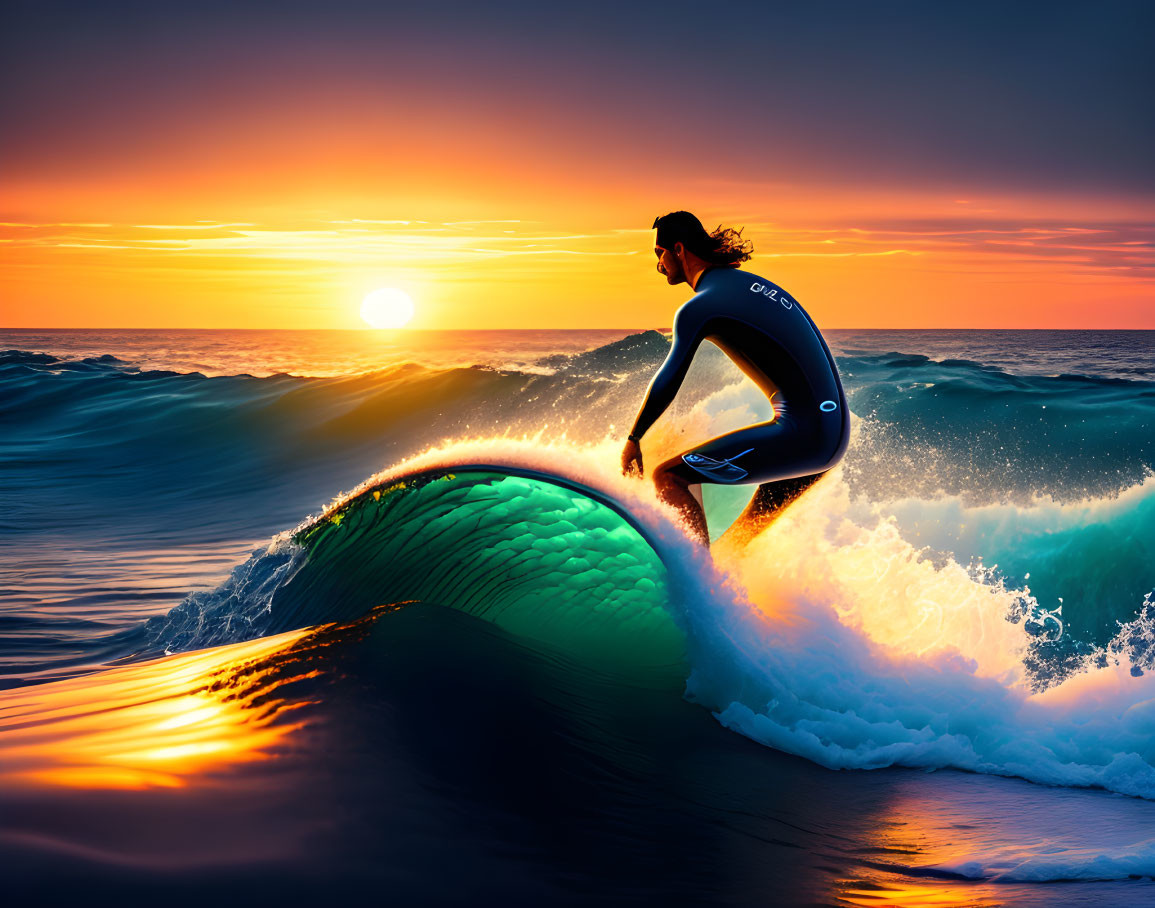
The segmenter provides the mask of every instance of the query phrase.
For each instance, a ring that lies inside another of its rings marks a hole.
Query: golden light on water
[[[929,908],[934,905],[940,908],[992,908],[1004,904],[995,893],[976,892],[976,887],[970,883],[963,884],[932,881],[921,884],[912,884],[903,882],[882,884],[871,881],[847,882],[837,887],[838,904],[857,906],[899,906],[903,908]]]
[[[363,320],[371,327],[377,329],[395,329],[403,327],[412,319],[415,309],[413,301],[404,291],[394,288],[380,288],[367,294],[361,304],[360,313]]]
[[[244,763],[268,760],[306,720],[288,716],[306,702],[284,696],[283,687],[319,674],[303,668],[297,657],[289,655],[310,632],[299,631],[259,640],[115,668],[93,675],[10,691],[0,695],[0,785],[40,785],[110,789],[177,788],[187,786],[193,777]]]

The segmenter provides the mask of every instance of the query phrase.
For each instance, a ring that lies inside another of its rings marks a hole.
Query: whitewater
[[[383,370],[339,375],[189,373],[129,360],[127,350],[90,337],[0,355],[6,420],[3,533],[20,540],[20,554],[4,557],[7,686],[70,683],[113,662],[171,658],[361,616],[390,601],[438,600],[522,639],[580,654],[596,671],[620,671],[640,686],[647,671],[672,671],[684,698],[733,734],[831,770],[959,770],[1065,789],[1095,788],[1146,801],[1155,799],[1154,576],[1155,482],[1155,385],[1141,370],[1153,343],[1142,331],[1108,339],[1118,355],[1094,357],[1085,338],[1037,338],[1029,356],[1011,354],[1020,337],[832,335],[855,421],[847,460],[751,541],[721,533],[745,503],[733,489],[705,489],[714,543],[709,553],[693,545],[648,485],[618,473],[619,436],[668,342],[655,331],[618,338],[523,339],[487,362],[421,364],[409,349]],[[1155,830],[1144,839],[1111,834],[1046,842],[965,835],[928,863],[886,859],[889,867],[964,881],[1118,880],[1155,875]],[[677,404],[646,439],[646,463],[656,463],[698,440],[766,417],[765,400],[713,352],[696,364]],[[359,515],[367,521],[324,574],[317,535]],[[380,565],[405,563],[405,571],[369,571],[340,597],[319,593],[380,549]],[[135,570],[136,594],[116,586],[117,563]],[[179,359],[213,363],[186,341]],[[434,587],[440,572],[459,585]],[[113,565],[99,581],[94,564]]]

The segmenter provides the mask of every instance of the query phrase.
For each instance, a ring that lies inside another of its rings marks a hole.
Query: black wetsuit
[[[837,369],[825,341],[806,312],[777,285],[748,271],[715,266],[700,277],[695,295],[676,312],[671,350],[649,388],[631,434],[640,438],[673,401],[701,341],[710,340],[767,394],[775,411],[775,419],[719,436],[684,453],[671,471],[692,483],[767,483],[816,477],[836,464],[845,452],[849,437],[849,415]]]

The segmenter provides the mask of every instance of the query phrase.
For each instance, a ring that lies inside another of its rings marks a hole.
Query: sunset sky
[[[617,3],[393,4],[377,2],[49,2],[6,3],[0,25],[0,327],[158,327],[355,328],[361,297],[377,287],[402,287],[417,301],[416,328],[667,327],[687,288],[670,289],[654,269],[652,219],[686,207],[708,224],[743,226],[756,254],[746,267],[781,284],[825,327],[1155,328],[1155,122],[1152,3]]]

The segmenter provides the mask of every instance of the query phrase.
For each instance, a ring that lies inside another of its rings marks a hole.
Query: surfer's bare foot
[[[682,515],[686,522],[691,536],[703,545],[709,546],[709,534],[704,510],[700,502],[690,489],[690,483],[668,470],[681,462],[680,458],[675,458],[660,465],[653,473],[653,478],[659,497],[665,502],[676,508]]]

